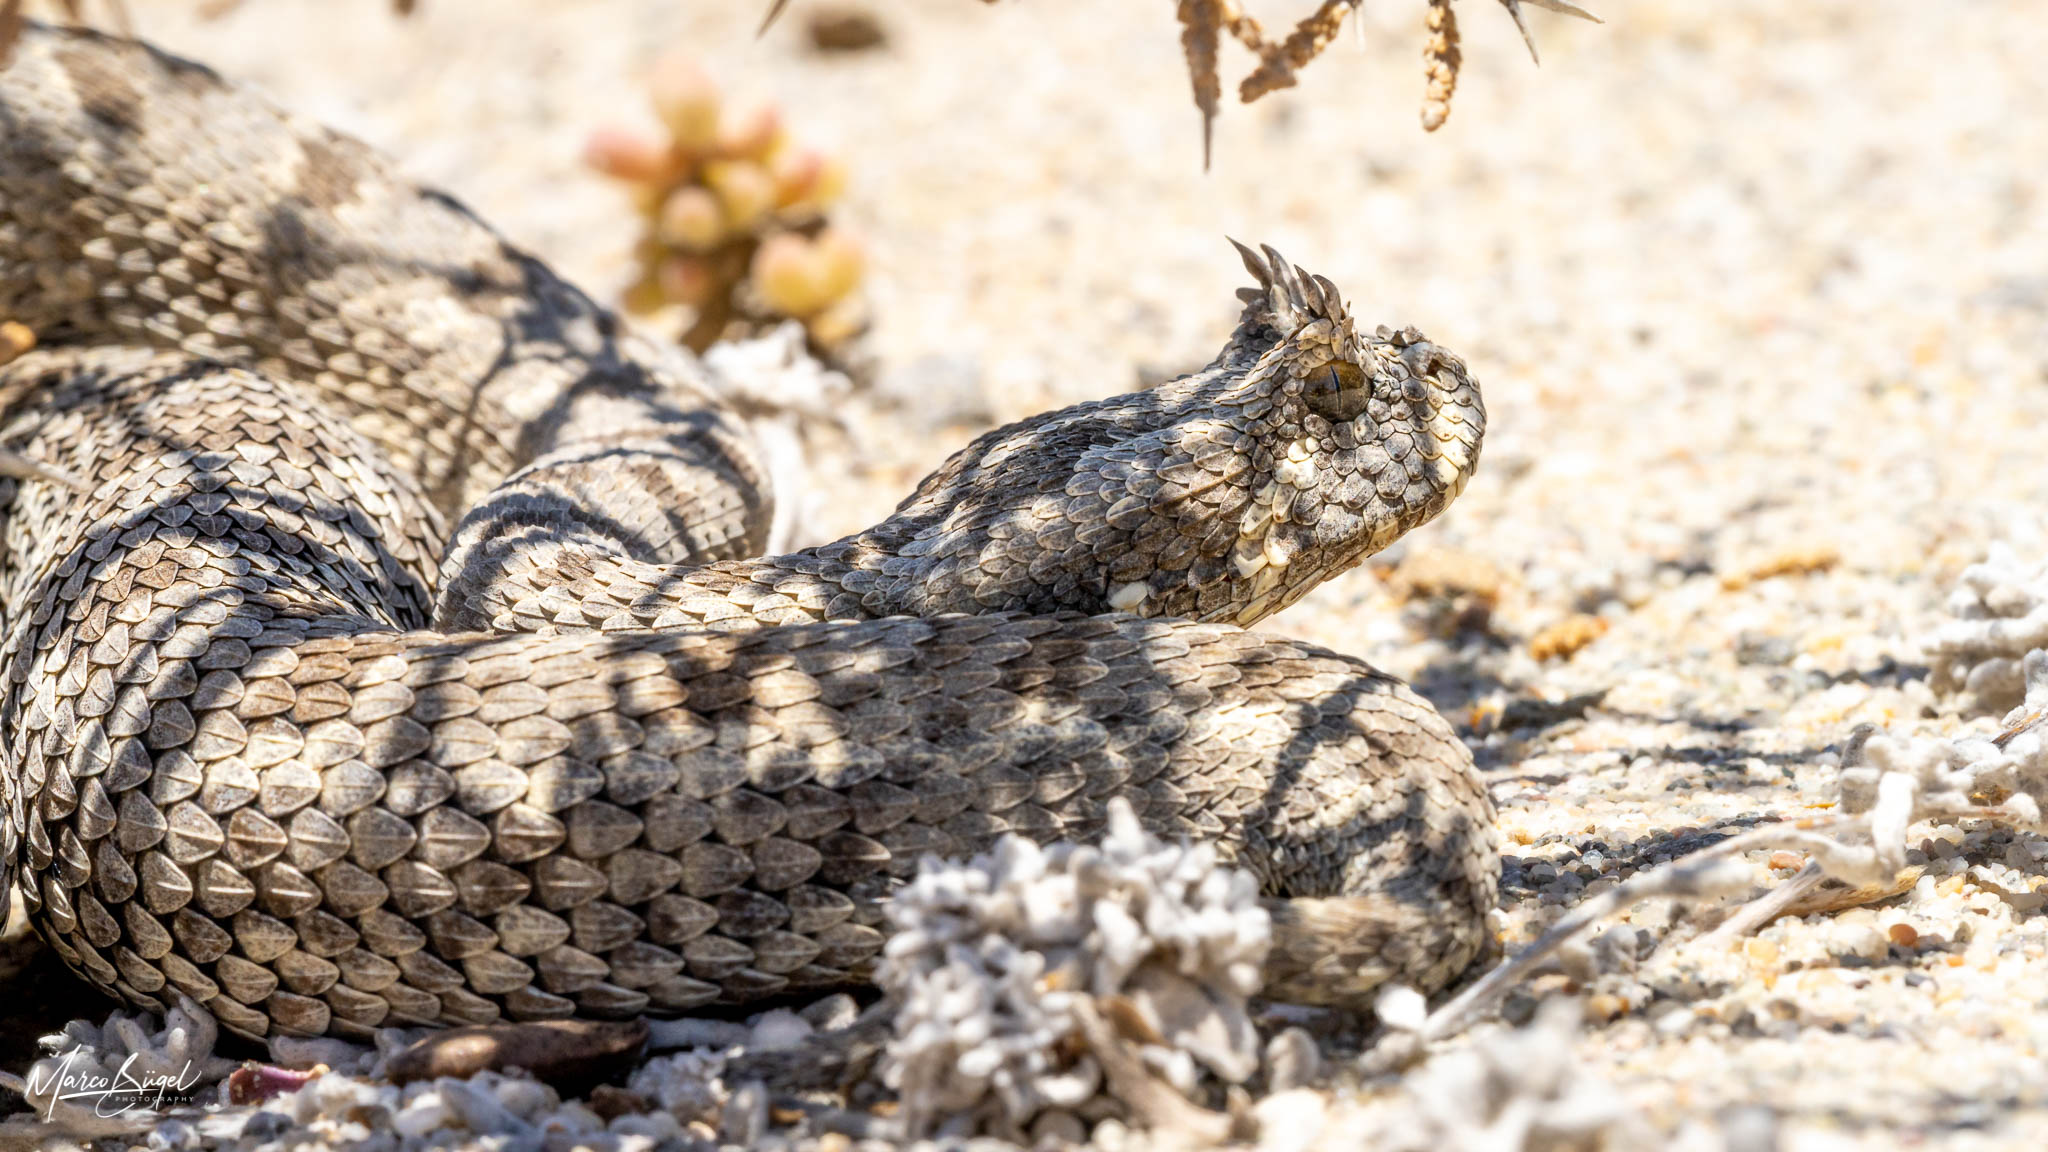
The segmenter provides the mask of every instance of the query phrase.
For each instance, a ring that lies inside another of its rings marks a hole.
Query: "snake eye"
[[[1365,410],[1371,395],[1366,375],[1362,369],[1348,360],[1332,360],[1311,370],[1305,380],[1304,393],[1307,404],[1313,412],[1334,423],[1342,423],[1352,421]]]

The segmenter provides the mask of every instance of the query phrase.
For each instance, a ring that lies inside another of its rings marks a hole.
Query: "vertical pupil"
[[[1356,418],[1366,407],[1369,396],[1365,374],[1355,366],[1341,360],[1327,363],[1310,377],[1307,398],[1313,411],[1333,422],[1345,422]]]

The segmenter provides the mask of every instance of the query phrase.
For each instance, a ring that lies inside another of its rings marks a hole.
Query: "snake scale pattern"
[[[1425,701],[1357,660],[1244,629],[1444,509],[1476,465],[1485,412],[1462,363],[1415,332],[1355,327],[1334,286],[1267,251],[1241,251],[1255,279],[1233,338],[1208,368],[1156,389],[1082,404],[990,432],[957,453],[875,528],[802,553],[758,559],[771,501],[745,431],[694,359],[644,341],[444,195],[410,186],[366,146],[286,114],[193,63],[97,34],[31,27],[0,81],[0,315],[36,330],[40,346],[0,369],[0,445],[45,471],[0,482],[0,856],[53,949],[95,985],[151,1009],[182,989],[238,1034],[364,1034],[375,1027],[664,1013],[863,982],[882,948],[881,905],[924,855],[978,852],[1002,834],[1088,839],[1122,795],[1155,833],[1209,839],[1261,879],[1276,917],[1273,995],[1341,1003],[1390,978],[1441,987],[1478,953],[1498,869],[1490,803],[1465,748]]]

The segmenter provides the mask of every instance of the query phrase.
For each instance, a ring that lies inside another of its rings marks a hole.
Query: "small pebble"
[[[1062,1110],[1047,1110],[1034,1119],[1029,1131],[1030,1141],[1036,1147],[1072,1147],[1083,1143],[1088,1135],[1088,1130],[1077,1116],[1070,1112]]]
[[[1264,1047],[1264,1061],[1269,1091],[1278,1092],[1307,1086],[1315,1082],[1321,1072],[1321,1055],[1315,1039],[1306,1029],[1296,1026],[1279,1031]]]
[[[1587,997],[1585,1003],[1586,1018],[1596,1023],[1607,1023],[1619,1018],[1630,1010],[1630,1004],[1625,998],[1607,993],[1597,993]]]
[[[1837,956],[1852,956],[1867,960],[1881,960],[1888,954],[1889,942],[1886,936],[1870,924],[1852,923],[1836,925],[1829,938],[1829,950]]]
[[[750,1081],[733,1091],[721,1113],[718,1130],[720,1141],[749,1148],[757,1146],[769,1125],[769,1095],[766,1086],[759,1081]]]
[[[850,1026],[858,1018],[860,1007],[854,997],[844,993],[838,993],[820,999],[800,1010],[798,1014],[818,1032],[831,1032]]]

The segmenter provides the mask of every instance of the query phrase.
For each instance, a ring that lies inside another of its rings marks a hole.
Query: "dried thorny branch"
[[[1214,53],[1199,57],[1192,46],[1200,39],[1213,43],[1218,29],[1227,30],[1259,58],[1259,64],[1240,86],[1240,99],[1247,104],[1272,91],[1296,84],[1296,73],[1317,57],[1334,39],[1346,15],[1357,8],[1361,0],[1324,0],[1314,12],[1300,21],[1284,41],[1265,43],[1255,22],[1239,13],[1233,0],[1182,0],[1180,11],[1190,73],[1194,76],[1200,108],[1205,71],[1213,85]],[[1427,86],[1422,114],[1424,130],[1434,131],[1447,119],[1461,61],[1458,30],[1451,0],[1428,0],[1426,19],[1429,35],[1425,48]],[[1599,23],[1598,17],[1566,0],[1525,0],[1535,6]],[[1534,60],[1537,55],[1519,7],[1523,0],[1500,0],[1515,22]],[[1194,21],[1209,21],[1201,36]],[[1205,128],[1213,112],[1204,106]]]
[[[1346,15],[1356,8],[1359,0],[1326,0],[1282,41],[1268,43],[1259,24],[1232,0],[1180,0],[1178,11],[1183,49],[1194,91],[1195,103],[1203,118],[1204,169],[1209,166],[1213,125],[1221,89],[1218,68],[1218,48],[1223,32],[1227,32],[1261,61],[1239,86],[1240,102],[1249,103],[1267,93],[1296,84],[1295,72],[1319,54],[1333,40]]]
[[[1334,39],[1346,16],[1357,8],[1359,0],[1325,0],[1315,12],[1304,18],[1286,38],[1277,44],[1261,44],[1256,34],[1257,24],[1249,24],[1254,34],[1249,40],[1235,26],[1231,29],[1247,48],[1260,56],[1261,64],[1240,84],[1239,93],[1242,102],[1249,103],[1272,91],[1293,86],[1296,82],[1295,72],[1319,55]]]
[[[1258,59],[1253,69],[1238,86],[1239,101],[1248,104],[1267,94],[1297,84],[1297,73],[1332,43],[1343,22],[1364,0],[1324,0],[1284,38],[1269,42],[1257,20],[1244,11],[1238,0],[1176,0],[1182,48],[1189,74],[1194,102],[1202,118],[1204,169],[1209,165],[1214,120],[1220,103],[1219,48],[1226,33]],[[1461,62],[1458,28],[1451,0],[1427,0],[1427,39],[1424,52],[1427,85],[1421,116],[1425,131],[1434,131],[1446,121]],[[1520,9],[1523,3],[1600,24],[1599,18],[1568,0],[1499,0],[1515,23],[1534,61],[1538,54]],[[759,32],[765,34],[789,4],[787,0],[771,0]]]
[[[1225,31],[1258,58],[1258,64],[1239,86],[1239,100],[1249,104],[1265,94],[1297,84],[1297,73],[1332,44],[1345,19],[1363,0],[1325,0],[1281,41],[1267,41],[1256,21],[1241,11],[1235,0],[1179,0],[1178,15],[1182,28],[1182,42],[1197,105],[1204,121],[1204,164],[1208,166],[1210,137],[1220,86],[1217,75],[1217,47]],[[1451,0],[1428,0],[1426,23],[1430,34],[1424,50],[1427,84],[1421,119],[1425,130],[1434,131],[1446,121],[1461,62],[1458,28]],[[1565,0],[1526,0],[1539,7],[1599,22],[1592,14]],[[1534,59],[1535,51],[1520,13],[1520,0],[1500,0],[1518,25]]]

